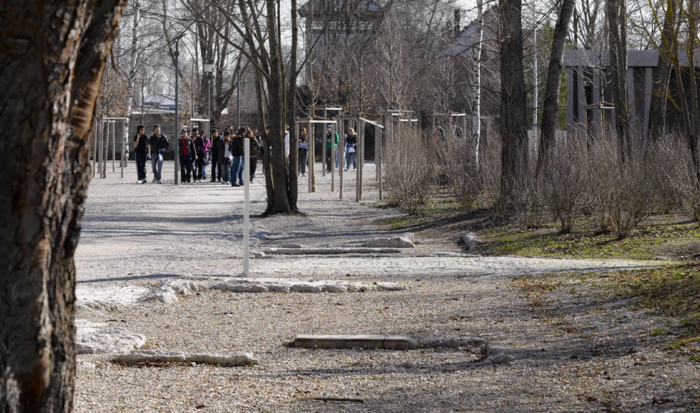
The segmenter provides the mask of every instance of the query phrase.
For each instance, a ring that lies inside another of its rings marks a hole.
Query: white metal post
[[[124,174],[125,154],[125,146],[122,138],[121,147],[121,151],[120,149],[121,157],[120,163],[121,171],[121,178],[124,178]],[[128,132],[128,127],[127,129],[128,122],[122,122],[124,126],[124,134],[125,136]]]
[[[375,126],[375,139],[376,143],[375,164],[377,172],[378,185],[379,193],[379,200],[382,200],[383,195],[382,192],[382,159],[383,141],[382,130],[379,126]],[[386,122],[384,126],[386,127]]]
[[[339,135],[339,145],[338,149],[339,165],[339,199],[342,200],[343,194],[343,180],[344,166],[345,156],[344,158],[345,150],[345,140],[340,140],[340,134],[344,132],[342,116],[339,114],[337,121],[337,128]]]
[[[93,157],[92,161],[93,169],[93,179],[96,175],[96,170],[97,148],[97,141],[98,133],[97,122],[93,122],[93,142],[92,153]]]
[[[243,271],[245,276],[249,276],[249,257],[250,253],[249,249],[249,234],[250,230],[249,215],[249,195],[250,167],[249,169],[250,161],[250,141],[247,135],[244,139],[244,264]]]
[[[112,121],[111,123],[112,127],[112,172],[115,173],[116,171],[116,121]]]
[[[331,160],[330,164],[331,168],[331,192],[334,192],[335,188],[335,160],[336,152],[335,145],[336,147],[335,140],[335,134],[338,134],[337,127],[337,122],[335,127],[331,129],[331,147],[330,154]],[[333,119],[335,120],[335,116]]]

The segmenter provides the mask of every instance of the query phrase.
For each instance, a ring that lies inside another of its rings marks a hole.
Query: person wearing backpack
[[[152,165],[152,170],[154,177],[153,182],[161,183],[161,176],[164,157],[164,152],[168,149],[169,145],[167,138],[164,134],[161,134],[161,126],[157,123],[154,128],[154,132],[148,141],[150,149]]]
[[[143,184],[147,182],[146,173],[146,164],[148,156],[148,136],[144,134],[145,129],[143,125],[138,125],[136,134],[133,139],[134,143],[135,155],[137,166],[138,184]]]

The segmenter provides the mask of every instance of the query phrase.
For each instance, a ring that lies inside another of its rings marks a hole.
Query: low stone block
[[[135,334],[119,327],[95,328],[84,331],[79,326],[77,330],[76,345],[77,354],[118,354],[137,350],[146,343],[146,337],[140,334]]]
[[[364,247],[373,248],[416,248],[412,241],[404,237],[398,236],[394,237],[378,237],[367,240],[364,244]]]
[[[115,362],[130,364],[167,362],[168,363],[191,363],[226,366],[242,366],[258,364],[260,362],[249,353],[237,354],[201,353],[171,352],[164,352],[156,350],[142,350],[120,355],[111,360]]]
[[[397,254],[401,253],[401,249],[397,248],[365,248],[361,247],[341,248],[310,248],[270,248],[263,251],[265,254],[274,255],[332,255],[355,254]]]
[[[291,346],[301,348],[349,349],[359,348],[366,349],[393,349],[398,350],[415,349],[419,347],[419,343],[415,339],[404,336],[370,335],[302,335],[295,337]]]
[[[467,250],[471,250],[475,249],[478,245],[482,243],[482,242],[474,233],[470,232],[466,233],[462,236],[462,240]]]

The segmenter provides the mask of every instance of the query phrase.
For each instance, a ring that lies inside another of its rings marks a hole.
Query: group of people
[[[242,127],[234,132],[233,126],[229,126],[222,133],[217,129],[212,129],[212,140],[195,126],[191,133],[187,127],[182,128],[178,141],[181,183],[204,182],[207,177],[207,166],[211,165],[211,182],[219,182],[236,187],[244,185],[244,137],[250,138],[250,181],[253,182],[257,166],[257,160],[262,158],[262,140],[257,128]],[[167,137],[161,133],[161,125],[155,125],[152,136],[146,135],[144,125],[139,125],[133,139],[139,184],[146,184],[146,161],[151,160],[153,177],[152,182],[160,184],[164,155],[170,144]],[[345,154],[345,171],[357,169],[357,148],[358,138],[354,129],[350,128],[344,136]],[[300,176],[306,176],[306,172],[309,146],[307,129],[303,128],[300,132],[298,150],[298,164]],[[339,146],[339,135],[329,124],[326,135],[326,168],[329,173],[332,167],[331,150],[333,145]],[[289,132],[287,127],[285,135],[285,156],[289,156]],[[335,168],[337,168],[340,151],[336,151]]]
[[[348,133],[344,136],[345,152],[345,171],[349,170],[351,163],[354,171],[357,165],[356,155],[357,147],[357,135],[353,128],[349,128]],[[306,128],[301,128],[299,135],[299,142],[298,171],[301,176],[306,176],[307,161],[309,148],[308,133]],[[333,131],[331,125],[328,125],[325,138],[326,148],[326,171],[330,173],[332,166],[332,156],[331,154],[333,145],[338,148],[339,140],[339,134]],[[338,160],[340,155],[340,151],[336,151],[335,164],[335,168],[338,168]]]
[[[257,166],[257,159],[262,157],[262,146],[261,137],[256,128],[247,128],[243,127],[234,132],[233,126],[228,126],[221,135],[218,129],[212,129],[212,140],[195,126],[190,134],[188,127],[183,127],[178,141],[180,168],[180,179],[182,183],[195,183],[204,182],[207,177],[207,166],[211,165],[211,182],[219,182],[236,187],[244,185],[244,136],[250,139],[250,181],[253,182]],[[151,159],[153,176],[152,182],[160,184],[164,154],[170,144],[167,137],[161,133],[161,125],[155,125],[154,132],[150,137],[145,134],[145,129],[143,125],[138,125],[136,134],[133,138],[137,168],[138,184],[143,184],[147,183],[146,172],[146,162]]]

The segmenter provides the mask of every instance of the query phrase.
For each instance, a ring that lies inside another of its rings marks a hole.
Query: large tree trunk
[[[512,200],[512,196],[521,186],[528,174],[528,153],[529,149],[527,131],[526,97],[524,80],[523,61],[523,44],[521,14],[522,6],[521,0],[505,0],[500,4],[499,17],[500,34],[501,96],[500,114],[502,147],[501,157],[502,161],[501,180],[501,202],[505,204]]]
[[[541,141],[538,147],[539,153],[537,167],[537,173],[542,172],[552,148],[555,144],[559,94],[562,70],[562,58],[571,17],[576,5],[576,0],[562,0],[560,11],[554,30],[543,105],[543,112],[541,136]]]
[[[631,151],[630,130],[630,122],[628,102],[627,73],[627,47],[626,24],[626,9],[625,0],[606,0],[609,37],[610,59],[613,95],[616,119],[616,131],[619,144],[619,149],[623,160],[627,159]]]
[[[659,63],[657,68],[653,73],[653,88],[650,107],[649,118],[649,138],[653,141],[660,139],[664,129],[666,106],[671,69],[672,65],[673,48],[675,33],[676,9],[675,4],[676,0],[666,0],[666,8],[664,12],[664,17],[662,29],[662,37],[658,46],[659,50]]]
[[[285,82],[282,59],[282,54],[278,29],[278,18],[276,2],[272,0],[267,0],[267,11],[270,59],[270,75],[267,79],[267,87],[269,95],[270,137],[272,148],[272,178],[274,201],[271,210],[266,211],[267,214],[273,214],[290,212],[291,210],[287,193],[287,172],[285,154],[285,121],[284,112],[285,107],[284,96]]]
[[[290,207],[293,211],[297,212],[298,190],[298,138],[295,134],[296,110],[297,68],[298,33],[297,16],[297,0],[291,0],[292,45],[291,49],[290,64],[287,70],[289,74],[289,84],[286,92],[287,100],[287,106],[286,111],[287,119],[287,123],[290,127],[290,143],[288,196]]]
[[[4,73],[0,80],[0,114],[5,126],[0,131],[0,161],[6,167],[0,178],[0,254],[3,264],[0,268],[0,372],[0,412],[70,411],[73,406],[75,355],[74,303],[75,299],[75,270],[73,255],[78,242],[84,203],[90,172],[88,160],[92,119],[104,65],[119,27],[119,22],[126,0],[69,0],[61,2],[26,0],[3,3],[0,36],[4,45],[0,50],[0,65]]]

